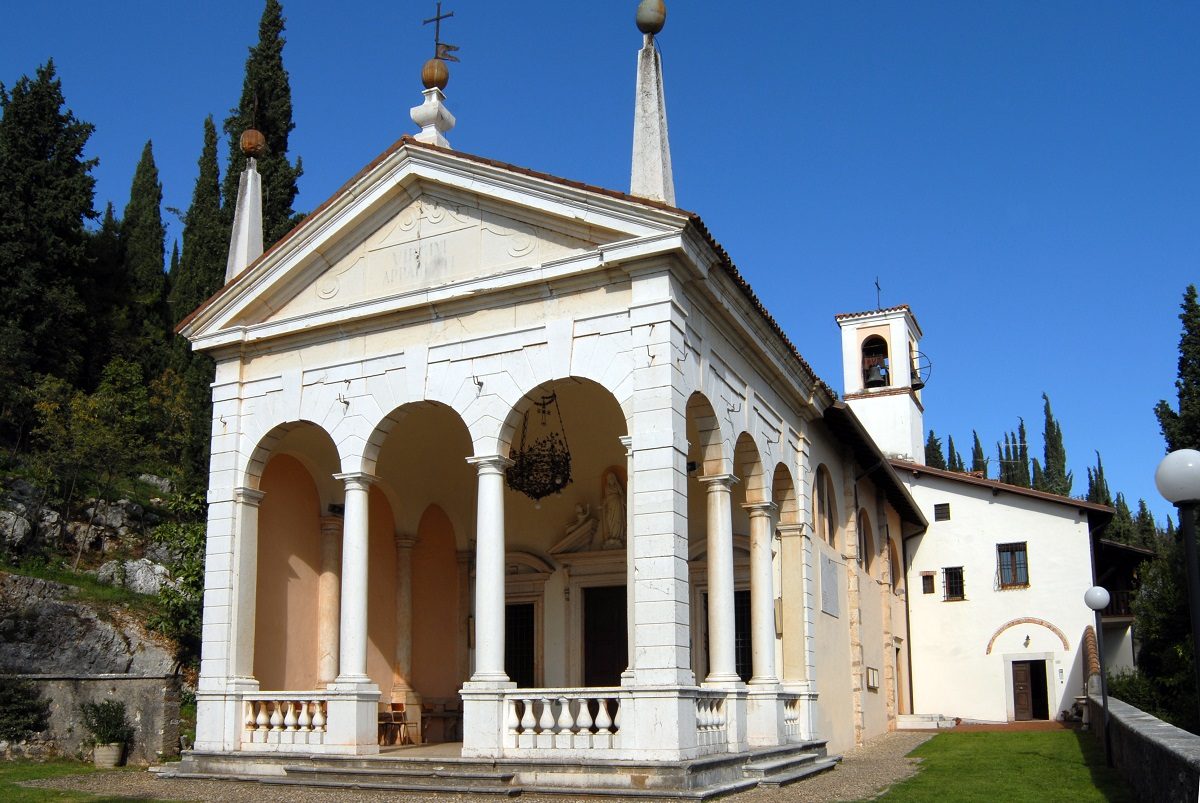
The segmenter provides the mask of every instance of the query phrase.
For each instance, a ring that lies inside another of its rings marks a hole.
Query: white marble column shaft
[[[633,544],[634,493],[633,482],[634,476],[633,443],[632,436],[625,435],[619,438],[626,455],[626,486],[625,490],[626,508],[625,548],[626,554],[627,656],[627,668],[622,674],[622,683],[631,683],[634,677],[636,652],[635,647],[635,564]]]
[[[707,486],[707,514],[708,619],[709,671],[705,684],[729,685],[741,682],[736,669],[733,559],[732,546],[732,518],[731,489],[737,478],[730,474],[701,477],[699,481]]]
[[[255,643],[259,506],[265,494],[255,489],[242,487],[234,489],[235,509],[235,544],[232,617],[231,626],[232,641],[229,663],[230,681],[235,684],[258,685],[254,679],[254,649]]]
[[[337,685],[356,686],[372,683],[366,672],[367,640],[369,529],[368,507],[369,487],[375,478],[364,473],[347,473],[334,476],[345,484],[344,529],[342,555],[340,623],[340,661]]]
[[[478,473],[477,499],[475,627],[476,660],[472,683],[507,684],[509,679],[505,671],[505,570],[504,493],[505,471],[513,462],[499,454],[468,458],[468,462],[475,465]]]
[[[743,505],[750,517],[750,542],[752,673],[751,684],[765,685],[778,683],[775,661],[774,595],[771,545],[772,539],[775,507],[774,503],[762,502]]]

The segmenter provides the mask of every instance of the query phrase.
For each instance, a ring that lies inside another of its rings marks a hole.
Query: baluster
[[[269,724],[269,719],[267,711],[267,704],[264,700],[251,703],[257,708],[256,725],[256,730],[261,731],[266,729]]]
[[[255,705],[253,701],[247,701],[244,708],[245,712],[245,718],[244,727],[246,731],[254,732],[257,725],[255,713]]]
[[[714,701],[714,716],[715,720],[714,724],[716,729],[720,730],[724,728],[726,724],[725,719],[725,708],[723,700]]]
[[[506,701],[506,715],[505,728],[507,733],[515,735],[519,733],[520,720],[517,714],[517,699],[511,698]]]
[[[556,734],[570,735],[575,730],[575,720],[571,710],[571,704],[567,697],[563,696],[559,698],[559,713],[556,724]]]
[[[521,722],[522,733],[528,734],[532,733],[537,721],[534,717],[533,712],[533,698],[522,698],[523,712]]]
[[[621,726],[623,706],[622,708],[620,697],[612,700],[615,711],[615,714],[613,718],[613,723],[612,730],[614,733],[619,731]]]
[[[311,720],[308,700],[298,702],[299,710],[299,716],[297,722],[298,730],[302,732],[309,732]]]
[[[603,698],[598,698],[598,709],[595,721],[598,735],[606,735],[611,733],[612,720],[609,714],[607,706],[607,700]]]
[[[273,701],[269,703],[272,707],[272,712],[270,717],[271,731],[281,731],[283,728],[283,716],[281,712],[281,703],[278,701]]]
[[[707,698],[701,698],[697,700],[697,726],[699,731],[706,731],[709,727],[711,723],[711,717]]]
[[[555,723],[555,719],[553,715],[552,706],[550,698],[541,698],[541,705],[542,707],[540,717],[538,721],[538,733],[552,733]]]
[[[286,712],[284,718],[284,729],[287,731],[295,731],[297,728],[297,719],[295,709],[295,703],[292,701],[284,701],[283,704],[286,708]]]
[[[312,720],[312,730],[318,732],[324,732],[326,724],[325,709],[325,701],[321,700],[314,701],[315,709]]]
[[[579,712],[576,722],[579,734],[590,734],[593,723],[593,719],[590,710],[590,700],[586,698],[579,699]]]

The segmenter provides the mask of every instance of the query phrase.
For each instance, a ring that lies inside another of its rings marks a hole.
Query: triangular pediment
[[[282,241],[233,280],[182,324],[180,331],[202,349],[231,342],[279,337],[291,332],[347,322],[459,296],[472,296],[601,266],[605,248],[678,233],[686,223],[686,213],[474,157],[401,141],[346,185]]]

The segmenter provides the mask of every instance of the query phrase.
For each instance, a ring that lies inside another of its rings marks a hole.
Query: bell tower
[[[928,376],[928,367],[918,349],[922,332],[908,305],[902,305],[885,309],[836,315],[835,319],[841,330],[843,370],[843,396],[884,453],[889,456],[924,464],[924,430],[921,391]]]

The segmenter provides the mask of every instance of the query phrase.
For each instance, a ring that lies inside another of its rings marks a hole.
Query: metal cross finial
[[[874,285],[877,292],[877,309],[882,309],[881,302],[881,288],[878,275],[876,276]]]
[[[458,47],[453,45],[442,43],[440,39],[440,24],[443,19],[448,19],[454,16],[454,12],[450,12],[443,14],[441,8],[442,4],[439,0],[436,4],[436,12],[435,17],[423,20],[423,24],[427,25],[431,22],[435,24],[435,59],[458,62],[458,58],[449,54],[453,51],[457,51]]]

